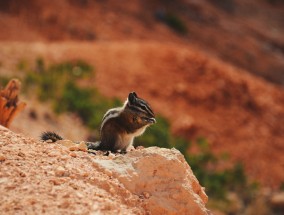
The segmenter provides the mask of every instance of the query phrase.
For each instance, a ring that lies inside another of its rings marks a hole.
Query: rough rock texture
[[[107,174],[110,174],[119,180],[130,192],[143,197],[145,200],[147,210],[154,214],[206,214],[206,209],[204,205],[208,199],[204,191],[200,186],[196,178],[186,162],[180,152],[174,149],[170,150],[156,147],[152,147],[141,150],[134,150],[125,155],[120,155],[110,160],[106,158],[97,158],[93,161]]]
[[[178,214],[207,214],[208,212],[205,207],[207,197],[183,157],[178,151],[158,148],[137,149],[124,155],[118,155],[112,154],[105,156],[99,154],[95,155],[82,151],[71,151],[65,146],[54,143],[45,143],[16,134],[5,128],[0,126],[0,188],[1,198],[0,211],[6,214],[39,214],[43,213],[52,214]]]

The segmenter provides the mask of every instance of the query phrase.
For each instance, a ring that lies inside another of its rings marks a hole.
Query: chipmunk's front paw
[[[133,146],[129,146],[127,149],[127,151],[131,151],[135,150],[135,147]]]

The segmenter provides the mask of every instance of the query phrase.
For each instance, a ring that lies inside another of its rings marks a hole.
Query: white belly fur
[[[118,143],[120,147],[118,148],[124,148],[126,150],[130,147],[134,146],[133,145],[133,141],[135,137],[142,135],[145,131],[145,129],[149,126],[147,125],[139,129],[135,132],[131,134],[127,134],[121,135],[118,141],[120,142]]]

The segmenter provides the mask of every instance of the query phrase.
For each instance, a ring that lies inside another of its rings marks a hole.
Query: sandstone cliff
[[[209,214],[205,207],[207,196],[179,151],[154,147],[143,149],[137,149],[124,155],[111,154],[107,156],[90,154],[83,151],[71,151],[63,145],[52,143],[43,143],[37,140],[16,134],[5,128],[0,126],[0,187],[1,199],[0,210],[6,214],[30,214],[34,213],[39,214],[43,213],[52,214],[178,214]]]

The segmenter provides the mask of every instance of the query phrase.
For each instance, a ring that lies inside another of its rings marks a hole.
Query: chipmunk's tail
[[[63,138],[61,136],[54,132],[46,131],[48,132],[43,132],[40,137],[40,139],[44,141],[51,140],[53,142],[55,142],[59,140],[63,140]]]
[[[53,142],[55,142],[59,140],[63,140],[63,137],[62,137],[56,133],[54,132],[46,131],[48,132],[43,132],[40,137],[40,138],[42,141],[46,141],[51,140]],[[86,143],[88,149],[97,150],[101,149],[100,148],[100,141],[95,141],[97,142],[85,142],[85,145]],[[75,142],[74,143],[78,144],[81,142]]]

